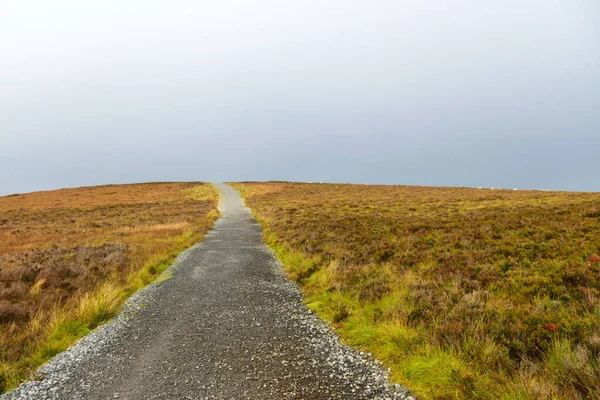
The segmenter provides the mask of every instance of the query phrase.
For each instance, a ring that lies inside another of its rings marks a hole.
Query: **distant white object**
[[[479,187],[477,188],[480,190],[483,188]]]
[[[320,182],[320,184],[323,184],[323,182]]]
[[[491,190],[494,190],[494,188],[491,188]]]
[[[310,181],[309,184],[312,184],[314,182]]]
[[[515,191],[516,191],[519,189],[517,188],[512,189]]]

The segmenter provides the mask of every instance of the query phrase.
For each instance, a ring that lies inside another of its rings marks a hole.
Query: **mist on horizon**
[[[0,6],[0,195],[58,188],[113,183],[157,181],[213,181],[272,180],[600,191],[600,111],[600,5],[594,1],[496,1],[454,0],[443,4],[430,2],[304,1],[275,2],[109,1],[98,2],[25,0]]]

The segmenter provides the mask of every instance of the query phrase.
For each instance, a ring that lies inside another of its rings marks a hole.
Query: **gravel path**
[[[222,193],[222,217],[201,243],[181,254],[171,270],[172,278],[149,286],[132,297],[120,315],[81,340],[69,350],[55,357],[38,371],[39,380],[23,384],[0,399],[226,399],[413,399],[403,387],[388,383],[386,374],[377,363],[341,344],[333,333],[303,305],[296,285],[285,278],[276,259],[262,241],[261,229],[235,190],[226,185],[218,185]]]

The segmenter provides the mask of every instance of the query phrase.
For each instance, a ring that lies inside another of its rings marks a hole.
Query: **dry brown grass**
[[[600,194],[427,187],[301,184],[287,183],[236,183],[265,229],[266,240],[276,249],[291,277],[301,283],[308,305],[334,324],[347,342],[375,353],[392,368],[393,377],[427,399],[600,399]]]
[[[177,253],[200,240],[216,218],[217,192],[211,185],[199,183],[150,183],[146,184],[102,186],[60,190],[0,197],[0,392],[18,383],[32,369],[114,314],[127,295],[149,283],[166,267]]]

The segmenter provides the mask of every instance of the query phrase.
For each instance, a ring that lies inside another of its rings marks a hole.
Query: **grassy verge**
[[[308,306],[334,325],[344,341],[374,354],[391,368],[393,378],[426,399],[595,399],[600,397],[600,194],[475,190],[477,189],[275,183],[235,183],[265,229],[265,240],[277,253],[291,279],[300,283]]]
[[[124,301],[132,294],[156,279],[174,260],[180,252],[201,240],[218,216],[217,206],[218,192],[209,184],[166,184],[125,185],[75,189],[0,198],[0,235],[6,239],[0,253],[0,393],[16,386],[25,379],[39,366],[118,313]]]

